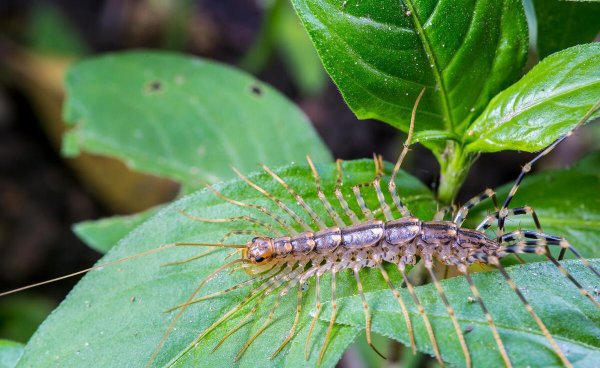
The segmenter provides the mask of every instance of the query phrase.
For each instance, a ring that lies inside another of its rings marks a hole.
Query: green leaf
[[[0,368],[14,368],[16,365],[23,352],[23,345],[17,342],[12,341],[8,340],[4,340],[0,339]]]
[[[566,238],[586,257],[595,258],[600,258],[600,197],[597,192],[600,187],[600,153],[595,153],[573,167],[568,169],[546,171],[525,177],[511,204],[512,208],[525,205],[533,207],[537,214],[544,231],[549,234]],[[531,216],[522,215],[510,218],[506,224],[508,229],[536,229]],[[469,226],[475,226],[485,217],[486,213],[493,210],[491,205],[474,208],[469,214]],[[498,189],[498,198],[504,199],[514,183],[510,182]]]
[[[28,42],[30,47],[39,52],[50,54],[55,54],[69,56],[80,56],[89,52],[87,46],[78,33],[78,31],[60,11],[56,6],[51,3],[34,3],[32,8],[29,20],[28,35]]]
[[[118,216],[114,216],[97,220],[92,220],[80,222],[73,226],[73,232],[84,242],[93,249],[101,253],[105,253],[113,247],[121,239],[130,232],[157,212],[159,208],[157,207],[142,212],[131,215]]]
[[[360,119],[373,118],[381,120],[401,129],[407,130],[410,114],[417,95],[425,85],[428,89],[419,107],[416,130],[442,130],[461,134],[471,121],[482,111],[493,96],[517,78],[524,64],[528,46],[526,21],[522,4],[520,0],[490,1],[464,0],[386,0],[352,1],[330,0],[294,0],[295,7],[315,46],[327,71],[339,88],[349,106]]]
[[[519,81],[496,96],[469,129],[464,138],[468,143],[467,150],[473,152],[492,152],[509,149],[513,150],[534,151],[543,148],[574,127],[600,99],[600,44],[594,43],[572,47],[547,57]]]
[[[64,138],[72,152],[75,146],[92,153],[120,158],[132,169],[172,179],[189,188],[196,188],[203,182],[216,182],[233,176],[229,163],[244,171],[255,169],[257,162],[276,165],[302,160],[309,153],[318,161],[330,161],[331,156],[303,113],[278,92],[248,75],[223,65],[201,59],[169,53],[138,51],[104,56],[79,63],[70,70],[67,77],[67,100],[64,115],[66,121],[73,127]]]
[[[593,367],[600,359],[600,315],[595,305],[580,294],[576,287],[550,262],[529,264],[508,268],[509,273],[547,327],[574,367]],[[516,367],[534,366],[539,367],[562,366],[559,359],[517,296],[510,288],[499,272],[476,273],[472,277],[497,327],[512,363]],[[495,341],[479,304],[469,300],[473,296],[463,276],[442,281],[443,288],[463,330],[471,330],[465,337],[475,367],[482,366],[504,366]],[[451,321],[434,285],[430,284],[415,288],[432,324],[443,360],[453,365],[465,366],[464,357]],[[409,339],[402,313],[397,302],[389,290],[382,290],[367,294],[367,299],[373,315],[372,330],[407,344]],[[339,304],[339,313],[338,323],[364,328],[364,314],[360,298],[354,296],[340,299]],[[419,350],[433,354],[432,347],[418,311],[405,288],[400,292],[407,305]],[[598,278],[578,261],[567,261],[563,264],[587,289],[594,291]],[[591,262],[597,270],[600,266],[600,260],[596,259]],[[328,305],[322,316],[329,316],[330,310]]]
[[[538,38],[537,47],[540,58],[543,58],[553,53],[572,46],[583,43],[592,42],[600,31],[600,3],[587,3],[552,0],[533,0],[537,16],[538,30]]]
[[[186,301],[201,280],[226,262],[225,256],[231,249],[224,249],[195,261],[175,266],[160,267],[166,263],[184,259],[205,250],[194,247],[177,247],[90,272],[43,324],[28,345],[19,365],[40,367],[53,366],[69,367],[94,366],[144,366],[175,315],[162,311]],[[309,313],[314,307],[314,284],[305,293],[298,332],[290,344],[272,361],[269,357],[290,331],[296,307],[296,289],[291,290],[283,299],[281,306],[276,312],[273,324],[258,338],[238,363],[233,365],[233,357],[248,338],[259,328],[274,302],[274,294],[261,304],[254,318],[250,318],[241,330],[232,336],[213,354],[209,353],[222,336],[243,317],[244,313],[236,315],[181,358],[176,366],[240,366],[245,367],[268,366],[315,366],[328,323],[317,323],[312,339],[310,361],[304,361],[304,345],[311,319]],[[255,210],[237,207],[220,199],[208,190],[201,190],[169,205],[124,238],[99,263],[105,263],[178,241],[215,242],[231,229],[262,229],[254,224],[238,222],[224,223],[203,223],[193,221],[177,212],[182,209],[191,214],[207,218],[221,218],[244,215],[274,223],[270,218]],[[154,365],[163,366],[181,353],[206,328],[242,300],[247,288],[190,306],[157,356]],[[333,224],[316,195],[314,181],[307,166],[293,165],[274,170],[306,200],[329,225]],[[429,219],[437,209],[431,192],[415,178],[401,172],[397,181],[403,199],[416,215]],[[245,202],[259,204],[280,215],[285,215],[274,203],[241,181],[235,180],[217,185],[218,190],[226,195]],[[352,195],[351,185],[372,180],[375,166],[369,161],[353,161],[344,163],[344,192],[355,211],[359,211],[356,201],[350,200]],[[322,367],[333,367],[357,333],[356,329],[337,325],[332,340],[327,350]],[[307,222],[309,218],[287,191],[265,172],[249,177],[285,203]],[[218,291],[250,277],[240,270],[234,273],[224,272],[207,284],[202,294]],[[317,165],[324,190],[338,213],[343,212],[332,194],[336,176],[335,164]],[[352,274],[344,271],[338,278],[338,295],[347,296],[357,293]],[[387,286],[371,276],[364,276],[365,290],[377,290]],[[372,191],[366,189],[363,194],[370,208],[377,209],[377,199]],[[322,277],[322,295],[329,295],[329,277]],[[231,238],[230,242],[245,242],[254,235]]]

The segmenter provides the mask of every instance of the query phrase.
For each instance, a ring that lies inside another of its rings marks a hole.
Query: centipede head
[[[256,237],[249,241],[246,248],[242,252],[242,257],[248,266],[245,269],[247,273],[252,274],[262,273],[271,268],[269,265],[271,264],[274,257],[274,247],[272,238],[264,237]]]

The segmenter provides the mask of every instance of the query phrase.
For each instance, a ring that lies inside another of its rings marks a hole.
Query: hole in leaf
[[[163,89],[163,85],[161,81],[157,80],[156,80],[149,83],[146,88],[149,92],[155,93],[159,92]]]
[[[250,88],[251,93],[257,96],[261,96],[263,92],[260,86],[253,84]]]

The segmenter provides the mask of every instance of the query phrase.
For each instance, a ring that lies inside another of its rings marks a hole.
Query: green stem
[[[437,157],[441,167],[440,173],[441,173],[438,191],[438,200],[445,205],[451,205],[454,201],[457,194],[466,178],[473,161],[472,156],[466,153],[461,145],[454,141],[447,141],[446,147],[442,153]]]
[[[280,21],[282,12],[285,8],[286,4],[285,0],[273,0],[272,4],[266,9],[259,33],[255,41],[246,54],[239,63],[240,67],[252,73],[259,73],[266,65],[273,52],[277,35],[278,24]]]

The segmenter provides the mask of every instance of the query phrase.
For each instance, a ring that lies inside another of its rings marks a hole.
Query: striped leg
[[[471,209],[483,201],[489,198],[493,200],[495,210],[498,211],[498,204],[496,194],[493,190],[488,188],[483,192],[468,201],[460,208],[455,217],[453,222],[460,227],[463,223],[467,216],[470,209]]]
[[[336,271],[332,269],[331,276],[331,311],[332,309],[330,322],[328,327],[322,347],[321,347],[318,360],[317,365],[320,365],[324,356],[325,351],[331,335],[337,314],[336,288]]]
[[[407,138],[403,146],[403,149],[395,165],[388,183],[388,189],[392,197],[394,203],[397,209],[399,210],[403,217],[411,216],[411,212],[401,201],[397,191],[397,187],[395,181],[401,166],[405,157],[409,150],[411,144],[415,121],[417,108],[420,101],[425,91],[425,88],[423,88],[417,98],[414,106],[412,111],[410,124]]]
[[[361,223],[355,212],[351,210],[345,198],[344,197],[341,189],[343,185],[343,174],[341,164],[342,166],[342,160],[338,159],[336,163],[338,174],[336,181],[335,192],[336,197],[338,200],[345,213],[349,218],[352,224]]]
[[[518,287],[496,257],[487,257],[489,263],[497,268],[505,279],[511,288],[517,295],[542,332],[543,334],[559,357],[564,365],[569,368],[572,368],[572,364],[568,360],[542,321],[524,296]]]
[[[375,218],[373,212],[367,206],[363,197],[362,198],[361,189],[372,186],[374,181],[377,181],[381,171],[379,167],[379,162],[376,155],[374,155],[375,176],[372,182],[358,184],[352,187],[352,189],[358,204],[362,212],[364,217],[368,220],[374,220]]]
[[[456,317],[455,313],[446,296],[440,283],[435,274],[433,270],[431,261],[425,260],[424,266],[428,271],[433,282],[444,304],[448,314],[450,317],[453,324],[463,352],[465,359],[466,367],[469,368],[471,367],[471,358],[470,353],[460,326]]]
[[[270,233],[274,233],[278,235],[283,235],[283,233],[264,221],[259,220],[246,215],[230,217],[228,218],[216,219],[204,218],[190,214],[182,210],[177,211],[184,216],[194,221],[205,223],[224,223],[242,221],[248,222],[256,225],[266,230]]]
[[[207,189],[211,190],[215,195],[224,200],[239,207],[246,208],[251,208],[257,210],[262,213],[273,219],[282,228],[289,234],[297,234],[297,231],[293,227],[289,226],[285,220],[281,217],[274,213],[268,210],[266,207],[258,205],[241,202],[226,196],[212,187],[213,186],[207,186]]]
[[[304,200],[296,191],[287,184],[284,180],[265,165],[261,164],[261,167],[268,173],[277,181],[295,198],[297,202],[307,213],[310,216],[314,223],[319,229],[323,229],[327,227],[323,220],[320,217]]]
[[[413,301],[417,307],[418,311],[422,318],[426,328],[437,360],[440,366],[443,367],[445,366],[440,354],[438,346],[432,327],[423,307],[419,300],[413,287],[412,283],[407,276],[405,270],[405,265],[401,264],[396,265],[402,276]]]
[[[501,240],[505,242],[518,241],[505,247],[507,252],[517,252],[543,254],[557,267],[562,274],[566,277],[577,287],[581,294],[588,298],[593,303],[600,308],[600,303],[576,280],[572,274],[565,269],[552,255],[548,246],[561,246],[562,250],[567,248],[575,250],[570,244],[563,239],[531,231],[514,231],[503,236]],[[600,278],[600,273],[596,270],[585,259],[586,266]],[[534,239],[532,240],[525,240],[527,239]],[[579,253],[575,251],[577,255]],[[582,256],[580,259],[584,259]]]
[[[288,335],[283,342],[271,356],[270,358],[272,359],[276,357],[286,345],[290,342],[294,335],[296,330],[301,312],[302,300],[302,286],[298,283],[297,290],[297,297],[296,312],[293,324],[291,329]]]
[[[320,290],[320,273],[316,273],[315,288],[316,297],[315,308],[315,314],[311,323],[307,336],[305,346],[305,360],[308,360],[309,356],[310,339],[313,332],[316,324],[318,320],[322,308]]]
[[[342,227],[346,226],[344,222],[334,209],[322,190],[320,183],[320,180],[318,172],[311,158],[307,154],[306,158],[309,165],[311,169],[314,179],[318,197],[324,206],[328,214],[338,227]]]
[[[365,318],[366,336],[368,345],[380,356],[384,359],[386,359],[384,355],[379,352],[375,347],[372,342],[371,335],[371,316],[368,304],[365,297],[362,284],[359,275],[358,269],[354,268],[353,270],[357,285],[358,291],[361,297]]]
[[[499,333],[487,308],[484,303],[476,286],[469,273],[466,265],[461,264],[456,268],[462,273],[469,284],[471,290],[476,299],[480,305],[492,332],[493,336],[503,360],[506,368],[511,368],[512,364],[502,341]]]
[[[412,326],[411,320],[403,300],[399,291],[395,288],[383,266],[380,263],[378,266],[381,273],[384,279],[388,285],[399,304],[405,320],[409,337],[412,353],[416,355],[416,346],[414,338],[414,332]]]
[[[516,193],[525,175],[531,171],[533,165],[540,159],[550,153],[553,149],[582,125],[586,123],[591,116],[600,108],[600,99],[592,107],[572,129],[561,137],[556,140],[530,161],[523,166],[521,171],[506,198],[500,211],[501,214],[498,221],[499,225],[500,234],[502,234],[504,230],[505,217],[503,210],[507,209],[512,199]]]
[[[302,227],[304,231],[313,231],[299,216],[280,200],[271,194],[242,174],[236,168],[232,168],[239,178],[245,181],[249,185],[269,199],[273,201],[276,205],[289,215],[296,223]]]

